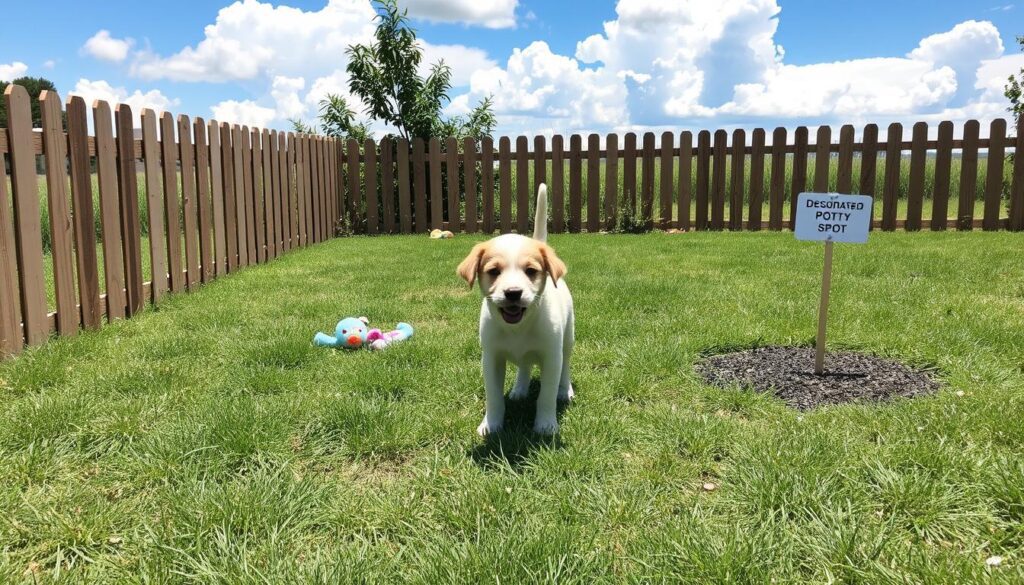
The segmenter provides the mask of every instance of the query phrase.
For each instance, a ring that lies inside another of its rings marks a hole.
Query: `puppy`
[[[506,234],[476,245],[457,269],[457,273],[472,287],[477,279],[483,297],[479,326],[486,403],[484,419],[477,429],[480,435],[499,432],[503,425],[506,363],[510,361],[519,368],[509,399],[522,400],[528,393],[532,367],[537,364],[541,371],[541,386],[533,431],[542,434],[555,434],[560,429],[556,418],[557,400],[570,401],[574,394],[570,379],[570,358],[574,343],[574,313],[572,297],[563,279],[567,267],[547,243],[547,215],[546,186],[542,183],[538,190],[533,238],[515,234]]]

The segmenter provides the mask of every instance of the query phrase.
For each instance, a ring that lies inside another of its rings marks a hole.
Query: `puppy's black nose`
[[[504,290],[504,294],[505,298],[510,301],[518,301],[521,299],[523,291],[521,288],[509,288]]]

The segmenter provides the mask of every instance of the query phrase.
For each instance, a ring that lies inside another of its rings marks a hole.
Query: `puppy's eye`
[[[530,267],[525,270],[525,274],[531,279],[535,277],[539,272],[538,270],[532,267]]]
[[[496,277],[500,275],[501,271],[499,268],[492,268],[487,271],[487,274],[491,276],[492,277]]]

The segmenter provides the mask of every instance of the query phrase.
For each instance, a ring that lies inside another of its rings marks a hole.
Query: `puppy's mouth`
[[[516,305],[510,305],[512,306],[500,307],[499,310],[504,321],[509,324],[515,324],[521,321],[527,308]]]

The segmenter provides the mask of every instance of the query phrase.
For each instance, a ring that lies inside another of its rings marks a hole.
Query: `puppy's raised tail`
[[[546,243],[547,235],[547,188],[545,184],[541,183],[538,188],[535,210],[535,222],[533,235],[533,239]]]

